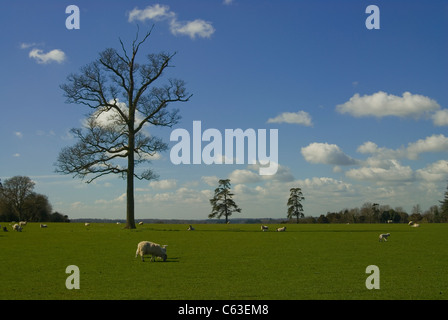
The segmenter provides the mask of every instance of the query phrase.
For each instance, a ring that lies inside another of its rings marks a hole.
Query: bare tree
[[[138,63],[136,59],[141,46],[151,34],[151,30],[139,41],[138,32],[129,52],[124,45],[120,38],[121,52],[111,48],[104,50],[95,61],[81,68],[80,74],[69,74],[66,84],[61,85],[68,103],[80,104],[93,109],[84,124],[84,128],[70,130],[78,140],[76,144],[61,151],[55,164],[57,172],[74,175],[83,179],[88,176],[87,184],[106,174],[117,174],[127,181],[127,228],[135,228],[134,211],[134,178],[150,180],[158,177],[150,168],[139,173],[135,169],[137,165],[148,161],[156,154],[167,149],[167,145],[159,138],[149,135],[144,129],[145,125],[170,127],[177,123],[180,118],[177,109],[167,110],[170,103],[187,101],[192,97],[186,92],[184,80],[170,79],[163,85],[155,86],[155,82],[161,78],[165,70],[170,67],[174,54],[162,52],[157,54],[147,54],[145,64]]]

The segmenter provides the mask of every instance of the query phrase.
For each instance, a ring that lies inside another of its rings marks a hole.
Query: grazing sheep
[[[22,231],[22,227],[20,225],[16,224],[13,225],[13,230],[20,232]]]
[[[261,225],[261,229],[263,232],[268,230],[268,226]]]
[[[137,224],[142,225],[143,225],[143,222],[141,221]]]
[[[278,232],[282,232],[286,231],[286,225],[285,227],[279,228],[278,227],[276,231]]]
[[[40,228],[47,228],[47,225],[45,224],[40,224]]]
[[[193,231],[196,229],[191,225],[188,226],[190,227],[186,230],[189,231]]]
[[[387,220],[387,223],[393,223],[393,220]]]
[[[420,225],[418,223],[414,223],[411,227],[419,227]]]
[[[412,225],[413,223],[412,219],[411,221],[409,221],[408,225]]]
[[[19,223],[19,227],[20,225],[21,227],[26,225],[28,223],[25,221],[20,221]]]
[[[86,221],[85,226],[90,226],[90,223],[87,223]]]
[[[380,242],[385,241],[387,241],[387,239],[390,235],[390,233],[386,233],[388,234],[380,234],[379,236],[379,240]]]
[[[144,255],[150,255],[152,256],[150,261],[155,261],[156,256],[157,257],[161,257],[163,261],[166,261],[167,257],[166,250],[166,246],[168,245],[161,245],[148,241],[140,241],[142,242],[138,243],[137,249],[135,257],[139,255],[141,256],[141,260],[144,261]]]

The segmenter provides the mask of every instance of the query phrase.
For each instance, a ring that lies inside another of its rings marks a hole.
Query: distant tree
[[[68,103],[81,104],[91,109],[83,128],[71,129],[72,133],[78,141],[75,145],[62,149],[55,164],[57,173],[72,174],[83,179],[88,176],[87,184],[106,174],[116,174],[127,180],[126,197],[126,228],[135,229],[134,208],[134,178],[148,180],[155,179],[158,177],[150,168],[138,173],[136,166],[151,159],[157,153],[167,149],[167,144],[157,137],[145,133],[143,129],[145,125],[168,127],[175,125],[180,118],[177,109],[168,110],[168,106],[176,102],[187,102],[191,96],[186,91],[184,81],[177,79],[170,79],[164,84],[157,86],[158,81],[171,65],[174,54],[163,52],[156,54],[147,54],[145,62],[137,62],[137,56],[142,45],[150,35],[151,31],[138,41],[138,34],[128,50],[120,39],[121,50],[110,48],[103,51],[95,61],[83,67],[79,74],[68,75],[67,82],[61,86]]]
[[[58,212],[55,212],[50,215],[49,220],[51,222],[70,222],[67,215],[64,215]]]
[[[18,220],[25,220],[25,209],[27,197],[29,197],[33,192],[34,187],[35,183],[28,177],[24,176],[15,176],[5,181],[0,189],[2,201],[4,202],[3,206],[9,208]]]
[[[322,214],[318,217],[317,222],[318,223],[329,223],[329,221],[327,217]]]
[[[211,218],[217,217],[220,218],[225,215],[225,222],[228,223],[228,218],[233,214],[231,213],[236,212],[240,213],[241,209],[237,206],[232,198],[234,194],[230,192],[230,180],[226,179],[224,180],[223,179],[219,180],[219,186],[215,190],[214,198],[210,199],[210,203],[212,206],[212,211],[208,217]]]
[[[52,207],[49,201],[47,196],[39,194],[33,192],[26,198],[24,207],[24,215],[23,219],[29,221],[38,222],[49,221],[50,216],[52,212]]]
[[[287,212],[287,216],[290,220],[294,216],[297,218],[296,222],[299,223],[299,218],[302,218],[304,215],[303,210],[303,206],[301,202],[301,201],[305,200],[302,193],[301,188],[291,188],[290,191],[290,196],[287,203],[288,208]]]
[[[440,206],[439,218],[440,222],[448,222],[448,187],[447,185],[447,190],[444,194],[444,200],[440,201],[439,201],[441,205]]]

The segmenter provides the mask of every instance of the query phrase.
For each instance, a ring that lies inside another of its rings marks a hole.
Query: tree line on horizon
[[[309,216],[305,217],[302,202],[305,198],[300,188],[290,188],[290,196],[287,202],[287,217],[292,224],[294,216],[296,223],[398,223],[420,222],[435,223],[444,223],[448,222],[448,186],[443,201],[439,201],[441,205],[433,205],[427,210],[423,212],[419,204],[414,205],[410,215],[401,207],[392,208],[388,205],[381,205],[377,203],[365,202],[361,208],[344,209],[337,212],[327,212],[327,215],[322,214],[318,217]],[[208,217],[212,218],[225,216],[225,224],[234,211],[240,213],[242,210],[236,204],[232,198],[234,195],[230,190],[230,179],[220,179],[213,198],[209,200],[212,207],[212,211]]]

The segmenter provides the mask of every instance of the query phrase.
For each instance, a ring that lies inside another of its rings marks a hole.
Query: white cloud
[[[299,124],[307,126],[311,126],[313,125],[311,117],[307,112],[303,111],[298,111],[297,113],[287,112],[282,113],[276,117],[268,119],[267,123],[284,123],[295,124]]]
[[[201,179],[203,182],[210,186],[218,187],[218,182],[220,179],[216,176],[202,176]]]
[[[380,118],[380,117],[389,116],[408,117],[410,116],[419,117],[426,113],[440,109],[440,105],[434,100],[424,96],[407,92],[403,93],[402,97],[379,91],[379,92],[369,95],[360,96],[359,94],[355,94],[350,100],[342,104],[336,106],[336,110],[340,113],[348,113],[356,117],[374,116]]]
[[[113,128],[119,132],[123,131],[126,125],[120,115],[116,109],[112,108],[108,110],[105,106],[97,109],[89,118],[83,120],[83,125],[88,127],[89,121],[94,121],[95,125],[105,128]],[[109,101],[110,104],[115,104],[127,117],[129,114],[129,109],[125,102],[120,102],[117,98],[116,101],[112,100]],[[144,120],[144,116],[136,109],[135,122],[137,126]]]
[[[429,165],[422,169],[417,170],[416,173],[417,178],[424,180],[424,181],[433,182],[443,181],[447,179],[448,175],[448,161],[444,160],[440,160],[436,162]]]
[[[23,136],[22,132],[17,132],[19,131],[15,132],[14,131],[15,136],[17,136],[19,138],[23,138]]]
[[[312,143],[306,147],[301,148],[301,152],[306,161],[311,163],[315,163],[335,165],[354,165],[359,164],[358,160],[352,158],[344,153],[338,146],[334,144],[322,143]]]
[[[20,157],[20,154],[19,153],[15,153],[14,155],[13,153],[13,157]]]
[[[433,113],[432,117],[434,125],[439,126],[447,126],[448,124],[448,109],[438,110],[434,115]]]
[[[170,29],[173,35],[186,35],[193,39],[197,36],[204,38],[209,38],[215,31],[215,30],[211,23],[201,19],[197,19],[193,21],[182,22],[176,21],[178,20],[173,19],[170,25]]]
[[[414,180],[414,174],[412,169],[408,166],[402,166],[398,161],[394,160],[390,160],[387,167],[364,167],[360,168],[352,169],[346,172],[346,176],[353,179],[358,180],[367,181],[371,181],[379,183],[388,182],[403,182],[410,181]]]
[[[160,190],[164,190],[173,189],[177,187],[177,181],[174,179],[168,179],[164,180],[156,181],[151,181],[148,185],[154,189]]]
[[[175,13],[169,10],[169,6],[165,5],[156,4],[152,6],[149,6],[142,10],[135,8],[129,13],[128,22],[132,22],[135,20],[141,21],[150,20],[154,20],[158,21],[166,19],[171,19],[175,18]]]
[[[34,47],[38,45],[37,43],[21,43],[20,46],[21,49],[27,49],[31,47]]]
[[[433,135],[425,139],[421,139],[413,143],[408,144],[407,150],[407,157],[410,159],[416,159],[420,153],[431,152],[439,152],[448,151],[448,137],[446,137],[442,134],[438,135]]]
[[[43,51],[39,49],[32,49],[29,54],[29,57],[36,60],[38,64],[47,64],[53,62],[61,63],[65,61],[66,57],[65,53],[59,49],[55,49],[50,51],[46,53],[43,53]]]
[[[135,7],[129,14],[128,19],[129,22],[137,21],[153,20],[158,21],[169,20],[170,30],[173,35],[186,35],[193,39],[197,37],[208,38],[215,32],[215,30],[211,23],[201,19],[196,19],[192,21],[178,21],[176,12],[170,11],[169,6],[165,5],[156,4],[152,6],[149,6],[142,10]]]
[[[235,1],[233,0],[223,0],[223,4],[226,5],[230,5]]]
[[[238,170],[234,170],[229,176],[230,181],[231,179],[231,183],[241,184],[244,183],[251,183],[263,181],[260,175],[252,171],[248,170],[244,170],[236,169]]]
[[[437,135],[433,135],[419,140],[415,142],[409,143],[407,147],[401,147],[397,149],[388,149],[390,148],[379,147],[374,143],[370,141],[366,142],[358,147],[357,151],[364,154],[372,154],[375,159],[386,159],[407,158],[413,160],[417,159],[421,153],[432,152],[448,152],[448,138],[442,134]]]

